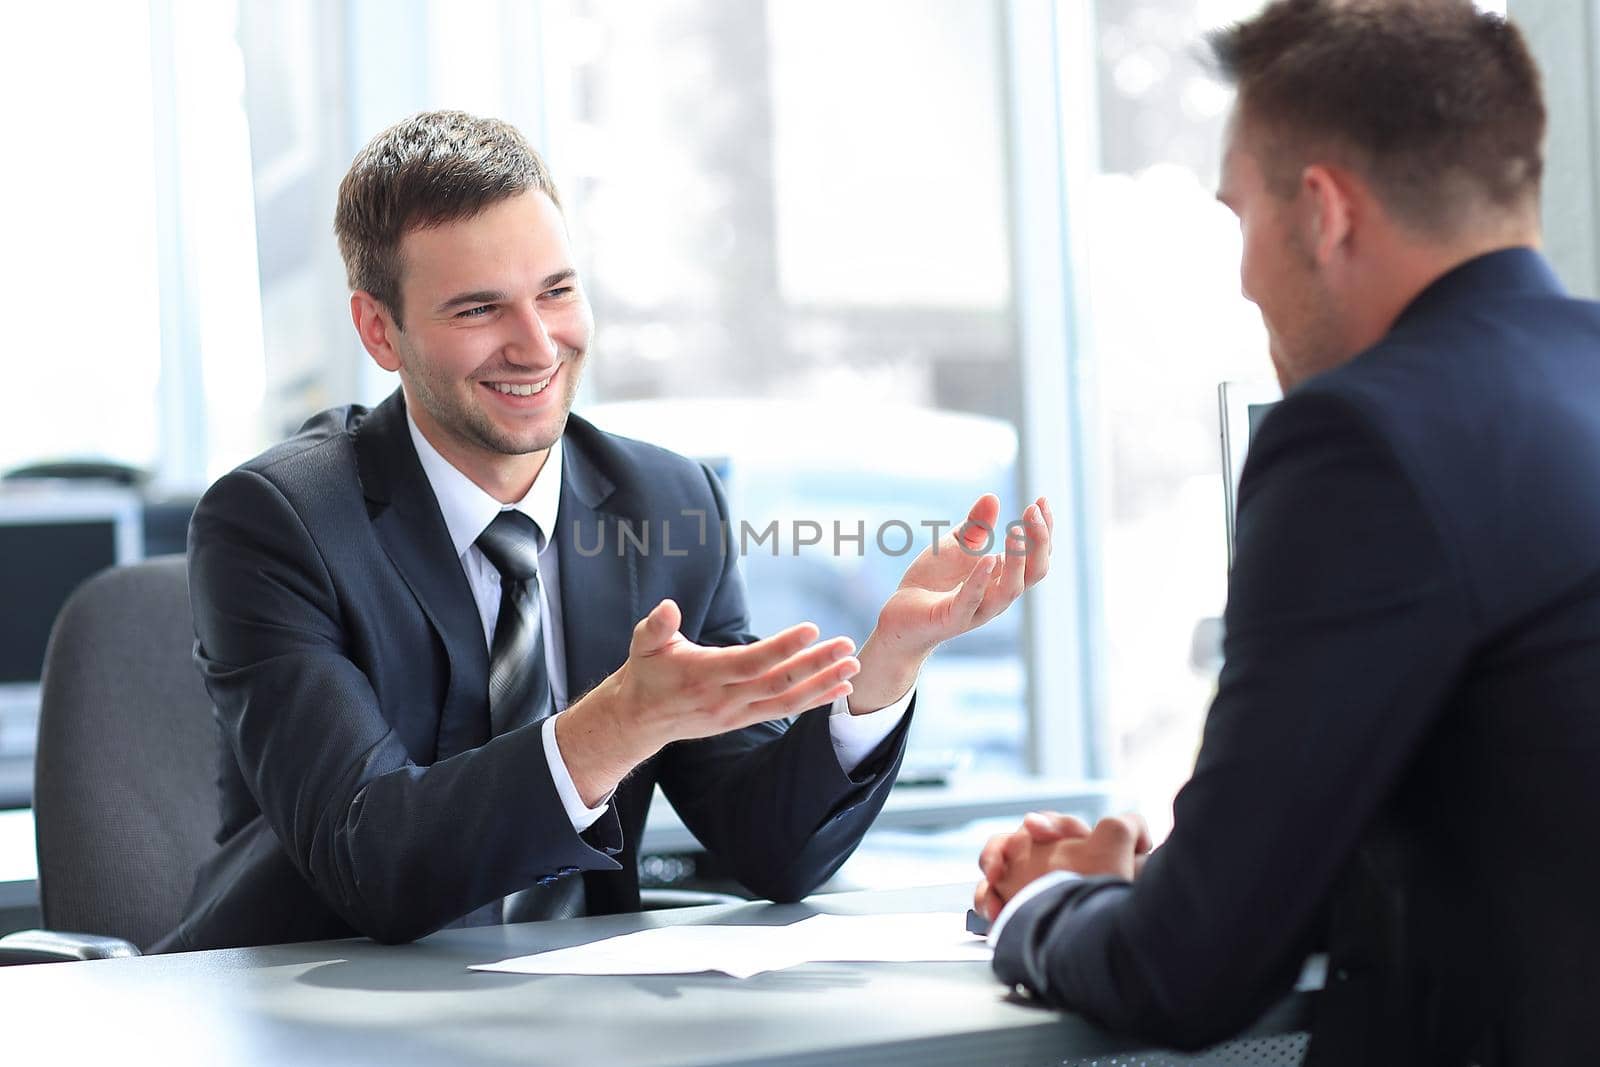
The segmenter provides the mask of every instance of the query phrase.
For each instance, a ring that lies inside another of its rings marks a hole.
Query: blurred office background
[[[1164,835],[1215,683],[1215,664],[1194,635],[1224,604],[1227,560],[1216,412],[1217,382],[1271,378],[1258,316],[1238,293],[1236,222],[1213,198],[1229,92],[1206,73],[1199,44],[1204,29],[1253,13],[1254,0],[58,0],[7,7],[0,43],[0,91],[9,102],[0,193],[8,212],[0,284],[6,335],[0,391],[0,470],[140,475],[125,492],[168,508],[143,525],[144,551],[181,546],[181,509],[207,482],[330,404],[380,401],[396,384],[368,361],[349,326],[345,280],[330,228],[337,184],[354,152],[379,129],[421,108],[458,107],[513,120],[545,154],[559,183],[599,327],[579,411],[719,464],[742,520],[821,523],[821,545],[745,558],[758,627],[770,630],[805,616],[861,639],[906,562],[873,544],[882,523],[957,520],[980,490],[999,490],[1008,516],[1042,492],[1058,516],[1053,574],[1012,617],[943,651],[924,680],[912,762],[924,773],[1107,780]],[[1556,125],[1549,209],[1565,220],[1554,253],[1575,289],[1595,291],[1594,2],[1510,0],[1542,49]],[[13,804],[24,804],[33,741],[25,690],[38,662],[12,657],[0,682],[0,758]],[[0,525],[93,482],[10,478],[0,498]],[[14,578],[3,595],[17,648],[49,595]],[[869,534],[834,551],[831,523]]]

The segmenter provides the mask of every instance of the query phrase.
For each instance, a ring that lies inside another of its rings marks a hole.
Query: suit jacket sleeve
[[[662,753],[660,785],[688,827],[705,846],[727,864],[741,884],[758,895],[777,901],[797,900],[814,890],[846,860],[881,809],[902,758],[913,706],[896,729],[848,776],[833,749],[827,719],[831,708],[823,706],[806,711],[793,722],[764,723],[719,736],[671,744]],[[719,575],[697,642],[709,646],[752,642],[744,584],[736,566],[737,552],[730,546],[724,551]],[[726,501],[714,475],[705,471],[719,520],[728,521]]]
[[[204,496],[190,528],[190,571],[199,663],[227,743],[266,821],[297,868],[323,900],[353,928],[382,941],[408,941],[563,867],[615,870],[617,863],[583,843],[565,817],[537,818],[532,813],[561,811],[537,729],[512,731],[483,746],[425,767],[416,764],[386,720],[369,679],[346,654],[348,620],[317,544],[279,487],[256,471],[241,470],[224,477]]]
[[[1315,947],[1322,906],[1368,822],[1391,791],[1440,709],[1470,645],[1473,611],[1449,546],[1399,460],[1350,403],[1316,393],[1288,398],[1263,423],[1242,478],[1236,556],[1226,615],[1226,660],[1192,777],[1175,801],[1175,829],[1134,884],[1094,877],[1047,891],[1020,908],[1001,933],[994,965],[1002,981],[1021,984],[1053,1005],[1079,1010],[1110,1026],[1180,1047],[1199,1047],[1233,1034],[1289,989],[1305,954]]]

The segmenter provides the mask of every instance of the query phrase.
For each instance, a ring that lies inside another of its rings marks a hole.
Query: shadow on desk
[[[733,1029],[777,1005],[860,1002],[866,1010],[909,1021],[1002,1005],[1032,1025],[995,1029],[984,1052],[966,1060],[952,1054],[950,1034],[893,1042],[893,1055],[857,1050],[862,1058],[841,1057],[837,1049],[759,1057],[759,1063],[787,1067],[847,1063],[939,1064],[974,1063],[1048,1063],[1055,1067],[1271,1067],[1300,1064],[1307,1045],[1311,1001],[1303,994],[1284,1000],[1259,1019],[1244,1036],[1195,1054],[1146,1049],[1081,1017],[1048,1009],[1002,988],[984,963],[813,964],[736,979],[717,974],[614,976],[521,975],[467,970],[470,964],[585,944],[618,934],[668,925],[788,925],[819,913],[868,913],[897,898],[919,911],[932,890],[816,896],[801,904],[775,905],[763,902],[683,910],[671,913],[615,916],[449,931],[400,948],[359,940],[327,943],[338,955],[301,971],[294,984],[315,990],[376,995],[459,995],[463,1003],[512,996],[534,1017],[587,1002],[634,1003],[639,1015],[679,1011],[702,1026],[721,1021]],[[302,945],[258,950],[263,967],[291,961],[303,951]],[[953,994],[960,1003],[940,1011],[940,997]],[[1304,981],[1319,985],[1320,971],[1310,967]],[[884,987],[903,989],[904,996],[884,998]],[[1041,1046],[1061,1054],[1037,1059]],[[405,953],[405,966],[396,966],[396,951]]]
[[[761,901],[737,905],[676,909],[669,914],[647,913],[452,930],[448,942],[437,935],[401,948],[419,963],[397,970],[389,948],[361,938],[326,943],[331,949],[348,945],[348,951],[302,972],[295,981],[314,988],[377,992],[414,991],[444,992],[484,988],[489,982],[516,985],[538,982],[576,982],[581,976],[520,975],[466,970],[469,965],[589,943],[611,935],[667,925],[789,925],[821,912],[805,903],[778,906]],[[754,979],[740,981],[717,975],[649,976],[653,979],[695,978],[724,989],[742,989]],[[301,958],[295,946],[257,948],[264,966],[272,966],[274,953],[284,953],[285,960]],[[429,977],[426,985],[419,985],[417,975],[425,970]],[[441,966],[426,966],[422,961],[434,961]]]

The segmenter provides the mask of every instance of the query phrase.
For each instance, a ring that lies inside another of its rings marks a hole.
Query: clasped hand
[[[974,909],[991,921],[1024,886],[1051,870],[1065,870],[1086,876],[1110,875],[1133,880],[1153,846],[1143,818],[1134,814],[1103,817],[1092,829],[1077,817],[1049,812],[1027,814],[1019,830],[991,837],[981,852],[978,864],[984,875],[975,892]]]

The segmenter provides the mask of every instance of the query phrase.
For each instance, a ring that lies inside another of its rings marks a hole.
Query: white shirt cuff
[[[582,834],[608,811],[610,794],[596,808],[585,805],[560,754],[555,731],[555,721],[560,715],[554,715],[545,720],[541,727],[544,750],[556,790],[575,831]]]
[[[899,724],[910,704],[915,692],[914,687],[898,700],[879,710],[852,716],[849,710],[847,696],[837,697],[831,708],[828,722],[833,747],[842,769],[846,774],[850,774]]]
[[[1081,880],[1081,876],[1075,872],[1063,870],[1053,870],[1045,873],[1026,885],[1009,900],[991,926],[988,936],[988,944],[992,947],[997,946],[1003,927],[1022,905],[1044,891],[1055,886]]]

